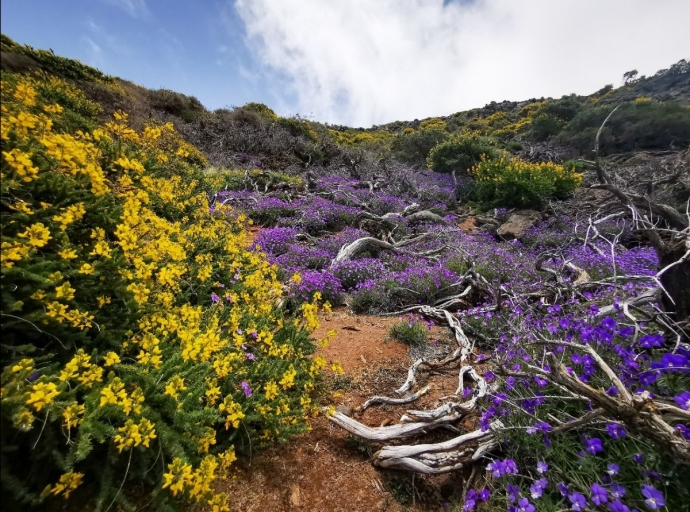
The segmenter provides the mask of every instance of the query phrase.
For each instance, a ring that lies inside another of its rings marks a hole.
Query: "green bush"
[[[403,133],[394,139],[391,149],[395,158],[403,162],[414,164],[422,164],[426,160],[429,153],[434,147],[448,139],[449,135],[445,130],[436,127],[428,129],[422,129],[415,131]]]
[[[630,102],[621,106],[610,119],[603,131],[600,141],[602,154],[608,154],[627,151],[650,149],[668,149],[673,145],[677,147],[687,147],[690,143],[690,108],[677,102],[648,100]],[[593,149],[595,136],[601,124],[615,106],[607,104],[580,111],[565,127],[558,137],[562,142],[567,143],[584,152]]]
[[[189,96],[166,89],[148,90],[149,99],[153,108],[164,111],[170,114],[181,118],[186,122],[192,122],[200,118],[207,111],[199,100],[193,96]]]
[[[489,138],[476,135],[459,135],[439,144],[432,149],[427,159],[427,163],[430,168],[438,172],[450,173],[455,170],[460,171],[467,171],[474,165],[478,163],[484,155],[488,160],[497,156],[497,152],[494,141]]]
[[[577,172],[573,166],[566,167],[549,162],[539,163],[529,163],[516,158],[510,158],[505,154],[499,158],[492,160],[484,158],[469,171],[476,183],[475,194],[477,199],[488,207],[541,207],[546,199],[553,198],[564,198],[573,192],[582,181],[583,175]]]
[[[428,339],[428,328],[422,323],[411,319],[408,321],[402,321],[392,326],[390,330],[390,335],[396,340],[408,345],[420,345],[426,343]]]

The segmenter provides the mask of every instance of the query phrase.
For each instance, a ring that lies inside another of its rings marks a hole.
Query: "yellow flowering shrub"
[[[474,193],[479,201],[490,207],[540,207],[546,199],[554,197],[562,198],[573,192],[582,183],[583,175],[574,168],[548,162],[538,163],[529,163],[516,158],[511,158],[504,153],[499,158],[491,159],[482,156],[480,162],[470,169],[469,173],[474,179],[476,186]]]
[[[84,508],[107,507],[113,500],[124,508],[129,501],[128,483],[150,485],[154,507],[175,497],[220,510],[227,509],[227,496],[213,493],[213,486],[239,454],[304,430],[316,410],[311,394],[325,361],[310,358],[316,345],[308,336],[318,325],[318,302],[307,304],[292,318],[279,307],[284,289],[264,255],[251,250],[246,217],[225,207],[210,213],[205,192],[212,187],[204,177],[205,157],[181,138],[170,124],[152,124],[138,131],[129,126],[126,112],[117,112],[110,121],[98,124],[99,111],[75,85],[45,73],[30,76],[2,73],[1,193],[2,197],[2,368],[2,450],[18,456],[3,458],[3,478],[16,508],[46,499],[73,499]]]

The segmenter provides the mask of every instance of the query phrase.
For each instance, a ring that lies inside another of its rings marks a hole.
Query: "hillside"
[[[2,261],[0,272],[2,343],[2,502],[12,510],[391,510],[516,511],[688,509],[690,492],[684,483],[690,459],[690,69],[684,60],[648,78],[630,74],[624,87],[605,87],[594,95],[497,103],[443,117],[357,129],[279,116],[263,103],[209,112],[196,98],[168,90],[150,90],[47,51],[20,45],[2,35]]]

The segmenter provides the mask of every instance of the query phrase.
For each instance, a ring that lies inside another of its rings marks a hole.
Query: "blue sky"
[[[94,66],[109,74],[121,77],[150,88],[166,88],[196,96],[210,109],[241,105],[251,101],[277,104],[285,101],[273,94],[259,79],[257,66],[245,44],[244,26],[231,3],[215,0],[172,0],[168,1],[118,0],[3,0],[1,4],[2,32],[19,42],[39,48],[51,48],[58,54],[77,59]]]
[[[163,87],[195,96],[209,109],[242,105],[251,101],[264,102],[282,115],[298,114],[320,121],[358,126],[450,114],[496,101],[592,93],[608,83],[620,86],[622,73],[632,69],[648,75],[690,56],[690,33],[685,25],[690,17],[690,0],[351,0],[1,0],[2,31],[20,43],[48,49],[95,66],[105,72],[151,88]]]

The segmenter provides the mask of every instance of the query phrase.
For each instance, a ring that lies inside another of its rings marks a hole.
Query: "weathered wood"
[[[374,396],[368,399],[362,406],[362,412],[374,404],[401,405],[409,403],[417,400],[424,395],[430,390],[430,386],[426,386],[415,393],[406,397],[398,398],[393,398],[382,396]]]

